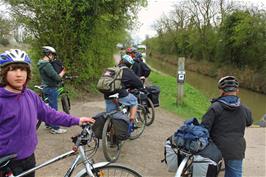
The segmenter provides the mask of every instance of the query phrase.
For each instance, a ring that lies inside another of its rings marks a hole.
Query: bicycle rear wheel
[[[105,122],[102,133],[102,140],[103,152],[105,157],[107,161],[111,162],[115,162],[119,157],[120,153],[121,143],[118,141],[116,135],[115,137],[115,132],[113,124],[110,117],[108,117]]]
[[[154,122],[155,116],[155,111],[154,106],[150,98],[147,98],[147,101],[149,106],[145,106],[146,112],[146,124],[144,125],[148,126],[150,125]]]
[[[109,165],[100,167],[92,169],[93,174],[97,177],[143,177],[139,173],[134,170],[124,166],[115,164],[111,164]],[[88,177],[87,173],[85,171],[80,177]],[[76,176],[78,177],[80,176]]]
[[[138,108],[136,116],[134,120],[134,125],[133,130],[134,128],[133,132],[131,132],[129,139],[132,140],[138,138],[143,132],[145,128],[146,120],[146,115],[145,108],[143,106],[139,105],[138,104]]]
[[[69,114],[70,112],[70,102],[69,98],[67,94],[62,94],[61,97],[62,108],[65,113]]]

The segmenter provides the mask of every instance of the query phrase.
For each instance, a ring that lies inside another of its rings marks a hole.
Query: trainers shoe
[[[47,125],[45,125],[46,130],[47,129],[51,129],[50,130],[53,128]]]
[[[50,132],[52,134],[62,134],[67,132],[67,130],[66,129],[58,128],[60,129],[55,130],[57,129],[51,129]]]

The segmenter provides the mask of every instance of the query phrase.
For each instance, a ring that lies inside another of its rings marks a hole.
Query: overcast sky
[[[173,4],[179,1],[177,0],[148,0],[148,6],[140,11],[138,16],[139,18],[140,23],[142,24],[140,29],[138,30],[133,31],[132,36],[135,41],[144,40],[146,35],[153,36],[157,33],[153,30],[152,25],[154,24],[155,20],[160,18],[163,14],[168,14],[173,8]],[[266,0],[238,0],[238,2],[244,2],[257,5],[266,9]]]
[[[142,25],[141,25],[140,29],[136,29],[131,33],[134,40],[136,41],[140,41],[144,40],[146,35],[153,36],[157,33],[153,30],[152,25],[154,24],[155,20],[160,18],[163,14],[168,14],[173,8],[173,4],[174,4],[180,0],[148,0],[148,5],[147,7],[142,9],[138,14],[139,20]],[[242,2],[246,3],[253,4],[262,8],[266,9],[266,0],[231,0],[233,1]],[[2,0],[0,0],[0,9],[1,15],[5,16],[5,11],[6,13],[5,7],[1,4]]]

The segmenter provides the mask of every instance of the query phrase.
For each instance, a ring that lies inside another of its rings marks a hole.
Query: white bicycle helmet
[[[237,77],[231,76],[224,76],[226,77],[222,77],[218,82],[218,88],[224,90],[226,92],[236,91],[239,86],[239,83],[237,79],[235,78]]]
[[[31,64],[31,60],[27,54],[27,53],[19,49],[10,49],[10,50],[3,52],[5,53],[0,54],[0,65],[1,67],[5,66],[9,64],[16,63],[22,63],[30,65]]]
[[[134,61],[130,55],[126,55],[126,54],[122,56],[122,60],[126,65],[127,66],[129,67],[134,64]]]
[[[42,52],[46,55],[50,54],[48,53],[56,54],[56,51],[53,47],[49,46],[43,46],[42,48]]]

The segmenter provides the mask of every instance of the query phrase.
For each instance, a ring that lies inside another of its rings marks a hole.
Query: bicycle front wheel
[[[95,176],[96,177],[143,177],[139,173],[134,170],[124,166],[115,164],[110,164],[110,165],[94,168],[92,171]],[[88,177],[87,173],[85,172],[79,177]]]
[[[118,141],[116,136],[115,135],[115,130],[112,122],[110,117],[108,117],[105,122],[102,133],[102,142],[103,152],[105,157],[107,161],[111,162],[115,162],[118,158],[120,154],[121,143]]]

